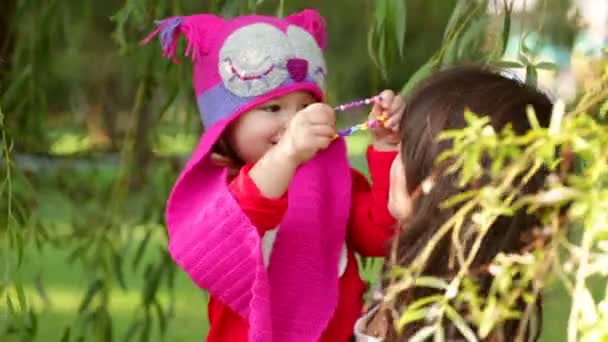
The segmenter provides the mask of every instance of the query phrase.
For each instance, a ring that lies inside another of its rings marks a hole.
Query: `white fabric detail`
[[[273,248],[276,238],[278,232],[279,226],[271,230],[266,231],[262,238],[262,251],[264,264],[266,268],[268,267]],[[346,244],[344,244],[341,249],[340,254],[338,265],[338,276],[341,277],[345,272],[348,261],[348,252]]]
[[[378,338],[373,336],[367,335],[363,333],[364,329],[367,324],[369,319],[371,319],[379,307],[379,304],[366,313],[356,321],[354,328],[355,342],[382,342],[385,340],[382,338]]]
[[[273,247],[275,241],[279,226],[277,226],[277,227],[271,230],[266,231],[262,238],[262,247],[263,259],[265,267],[268,268],[269,262]]]
[[[348,252],[346,244],[343,244],[340,254],[338,265],[338,276],[341,277],[344,273],[346,269],[348,261]]]

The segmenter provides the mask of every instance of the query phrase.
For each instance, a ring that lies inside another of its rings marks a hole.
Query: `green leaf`
[[[139,329],[141,325],[141,321],[137,320],[136,320],[134,321],[133,321],[129,327],[129,328],[123,337],[122,341],[125,342],[130,342],[133,338]]]
[[[255,13],[256,12],[257,2],[256,0],[248,0],[248,10],[253,13]]]
[[[429,304],[442,301],[444,297],[443,295],[430,295],[432,296],[427,296],[419,299],[417,300],[413,303],[409,305],[408,304],[408,309],[416,309],[420,307],[425,306]]]
[[[66,258],[66,260],[68,264],[72,264],[76,259],[82,257],[88,250],[87,246],[82,245],[73,249],[70,253]]]
[[[48,304],[52,300],[50,300],[45,288],[44,287],[44,283],[42,280],[42,274],[40,273],[36,276],[35,287],[36,287],[36,291],[40,297],[44,302]]]
[[[536,130],[538,129],[542,129],[539,122],[533,107],[532,105],[527,105],[526,110],[527,117],[532,129]]]
[[[377,56],[377,50],[375,46],[375,41],[376,29],[374,25],[370,25],[367,36],[367,42],[368,54],[372,60],[373,63],[376,68],[380,69],[380,63]]]
[[[471,329],[465,321],[450,305],[445,306],[446,315],[452,322],[460,332],[464,336],[467,341],[472,342],[477,342],[478,340],[475,333]]]
[[[523,68],[525,67],[522,63],[515,61],[500,60],[500,61],[490,63],[500,68]]]
[[[420,276],[415,279],[415,282],[416,286],[422,287],[426,287],[444,290],[448,288],[449,284],[444,280],[440,278],[428,276]]]
[[[71,328],[70,326],[66,326],[64,329],[60,342],[69,342],[70,340],[71,332]]]
[[[12,79],[10,85],[4,91],[0,98],[2,103],[7,106],[13,103],[23,95],[19,92],[23,90],[23,86],[31,79],[32,71],[32,64],[27,64],[17,76]]]
[[[141,241],[136,251],[133,261],[132,266],[134,270],[136,270],[142,258],[144,252],[148,243],[149,243],[152,233],[153,232],[149,229],[146,233],[144,237]]]
[[[495,326],[496,320],[498,316],[496,312],[497,308],[497,302],[496,297],[492,296],[488,298],[487,303],[482,312],[481,323],[478,328],[479,330],[479,334],[482,339],[487,337],[492,330]]]
[[[469,12],[469,6],[471,2],[467,0],[457,0],[456,4],[449,19],[444,32],[443,41],[447,42],[464,16]]]
[[[529,48],[526,42],[527,38],[530,33],[529,31],[525,33],[524,34],[520,40],[520,49],[523,54],[528,55],[528,56],[532,54],[532,51],[530,47]]]
[[[112,315],[111,317],[110,313],[106,310],[108,309],[104,309],[102,314],[103,320],[103,328],[101,334],[102,332],[103,341],[106,342],[112,342],[113,340]]]
[[[114,251],[112,251],[113,257],[113,266],[115,275],[118,282],[121,288],[126,291],[127,287],[122,266],[122,258],[120,254]]]
[[[526,68],[526,83],[532,86],[536,86],[537,84],[538,76],[536,68],[532,65],[528,65]]]
[[[394,23],[395,21],[395,30],[396,36],[399,55],[401,57],[403,57],[403,50],[405,41],[406,25],[406,21],[407,15],[406,8],[404,0],[393,0],[395,4],[395,8],[393,8],[393,14],[395,18]]]
[[[462,33],[457,45],[457,50],[456,57],[458,61],[468,61],[466,60],[475,61],[481,60],[486,56],[486,52],[480,50],[486,37],[486,30],[488,23],[488,18],[483,16],[475,20],[472,20],[464,32]]]
[[[535,203],[548,206],[548,205],[552,205],[566,203],[570,202],[570,201],[579,199],[584,194],[579,191],[566,187],[555,187],[549,190],[537,192],[534,196]],[[547,154],[554,152],[553,148],[549,144],[549,152]]]
[[[505,12],[504,15],[503,25],[502,38],[502,47],[500,55],[503,56],[506,51],[508,45],[510,33],[513,2],[510,3],[510,7],[506,0],[503,0],[503,7]]]
[[[519,61],[524,65],[527,66],[531,64],[530,60],[528,58],[525,54],[521,53],[519,53],[518,56]]]
[[[240,5],[244,2],[241,0],[226,0],[220,11],[220,16],[223,17],[228,18],[232,18],[238,15]]]
[[[101,279],[97,279],[90,284],[86,293],[82,300],[80,305],[79,306],[78,313],[81,314],[87,309],[90,304],[90,303],[97,292],[102,289],[103,285],[103,283]]]
[[[155,268],[151,263],[145,268],[149,271],[146,271],[147,279],[144,285],[144,288],[142,292],[143,297],[143,301],[145,305],[150,305],[155,296],[160,283],[161,269],[158,267]]]
[[[26,297],[23,289],[23,285],[19,282],[15,282],[15,288],[21,312],[24,313],[27,311],[27,306]]]
[[[148,309],[146,309],[146,312],[145,317],[143,322],[143,326],[141,330],[140,341],[141,342],[147,342],[150,340],[149,335],[150,337],[151,323],[151,318]]]
[[[458,37],[456,38],[451,40],[445,44],[444,48],[444,52],[442,58],[442,63],[443,65],[447,65],[456,64],[456,63],[458,59],[457,55],[458,51]]]
[[[404,86],[400,92],[401,96],[407,96],[411,91],[418,83],[420,81],[424,79],[430,75],[438,66],[437,59],[432,58],[428,61],[415,72]]]
[[[445,333],[443,329],[443,327],[439,326],[436,330],[434,335],[433,342],[444,342],[446,341],[445,337]]]
[[[397,323],[397,330],[401,332],[404,326],[410,323],[422,320],[426,318],[429,312],[429,307],[418,309],[413,310],[409,308],[402,314]]]
[[[165,270],[164,274],[166,275],[167,288],[172,292],[175,287],[175,280],[177,272],[177,268],[174,263],[170,262],[171,263],[165,263]]]
[[[388,79],[387,66],[387,58],[386,39],[386,35],[382,34],[379,38],[378,54],[379,54],[380,69],[381,73],[383,79],[386,80]]]
[[[409,340],[409,342],[425,342],[430,336],[434,334],[437,328],[437,326],[432,325],[434,326],[426,326],[417,331]]]
[[[17,268],[21,267],[23,259],[24,251],[23,231],[17,231],[15,234],[16,241],[17,247]]]
[[[601,119],[605,118],[608,113],[608,101],[607,101],[603,103],[599,110],[599,114]]]
[[[459,194],[453,196],[441,203],[441,208],[449,208],[466,201],[472,198],[476,195],[478,194],[478,190],[468,190],[470,191],[465,191],[458,193]]]
[[[383,30],[385,21],[386,21],[388,9],[388,1],[390,0],[376,0],[375,3],[376,4],[374,12],[373,22],[373,26],[375,26],[377,30],[377,32],[382,32]]]
[[[277,13],[276,16],[283,19],[285,11],[284,10],[284,4],[285,0],[279,0],[279,5],[278,5],[276,13]]]
[[[38,330],[38,320],[36,315],[34,311],[30,309],[28,317],[29,321],[29,324],[28,331],[31,336],[35,336]]]
[[[14,306],[10,297],[11,296],[6,296],[7,307],[9,312],[9,315],[12,316],[16,316],[16,312],[14,308]]]
[[[218,0],[211,0],[210,3],[211,3],[209,8],[209,12],[212,13],[216,14],[218,12],[218,8],[217,6]]]
[[[166,316],[161,305],[157,299],[155,299],[152,303],[153,306],[155,310],[159,323],[159,329],[161,336],[164,336],[167,330],[168,323],[166,317]]]
[[[545,62],[540,62],[535,65],[535,69],[550,70],[554,71],[558,70],[558,66],[554,63],[553,62],[549,62],[543,61]]]

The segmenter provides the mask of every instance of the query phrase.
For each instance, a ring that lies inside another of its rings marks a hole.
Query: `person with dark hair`
[[[436,73],[420,83],[406,100],[406,108],[400,123],[401,147],[391,169],[389,199],[389,210],[400,222],[401,230],[398,236],[395,260],[398,266],[409,266],[422,251],[444,223],[459,209],[458,205],[449,208],[441,207],[441,203],[457,194],[483,184],[468,185],[463,188],[458,186],[458,173],[445,173],[445,169],[450,166],[450,162],[437,164],[438,155],[452,147],[452,141],[436,139],[443,130],[463,129],[466,125],[464,113],[467,109],[479,115],[487,116],[494,130],[499,131],[509,124],[517,135],[523,135],[530,127],[526,112],[529,105],[533,108],[541,126],[548,127],[552,108],[552,101],[536,88],[504,75],[488,67],[476,66],[461,66],[450,68]],[[482,270],[474,277],[482,295],[487,294],[492,283],[493,275],[483,269],[500,253],[521,253],[525,243],[522,238],[540,224],[537,218],[522,209],[509,216],[501,216],[493,224],[483,240],[476,257],[470,266],[471,270]],[[407,341],[424,326],[422,322],[407,324],[398,335],[391,325],[391,317],[385,312],[367,314],[356,325],[356,335],[359,341]],[[448,233],[437,245],[422,268],[421,274],[442,278],[449,282],[460,269],[458,262],[450,263],[449,259],[455,248]],[[506,321],[488,336],[485,341],[514,341],[520,324],[526,324],[527,339],[537,340],[540,329],[540,317],[536,317],[537,329],[516,319]],[[433,293],[430,288],[412,287],[400,293],[396,300],[397,312],[403,312],[408,305]],[[547,173],[541,168],[522,189],[520,195],[537,191],[543,184]],[[447,341],[465,340],[447,319],[444,324]],[[525,309],[525,302],[521,298],[517,303],[520,310]],[[377,336],[376,331],[384,331],[386,336]],[[540,315],[540,303],[534,313]],[[465,253],[470,249],[464,243]],[[530,336],[532,330],[537,332],[535,336]],[[371,326],[379,323],[385,327]],[[390,271],[387,263],[385,274]],[[424,183],[433,185],[427,188]]]

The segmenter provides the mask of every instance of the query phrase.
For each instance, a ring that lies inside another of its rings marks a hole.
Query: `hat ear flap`
[[[325,19],[324,19],[317,10],[307,9],[300,12],[291,15],[285,18],[287,22],[302,28],[304,29],[312,35],[321,49],[325,49],[327,44],[327,40],[326,23]]]

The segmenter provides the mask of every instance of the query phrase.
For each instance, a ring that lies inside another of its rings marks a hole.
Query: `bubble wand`
[[[342,130],[338,130],[337,134],[332,138],[344,137],[348,136],[358,131],[362,131],[380,126],[384,124],[386,120],[386,115],[383,113],[378,116],[378,117]],[[382,96],[378,95],[371,98],[360,100],[355,101],[337,106],[333,109],[337,112],[342,112],[351,109],[355,108],[360,107],[374,103],[378,103],[381,101],[381,97]]]

